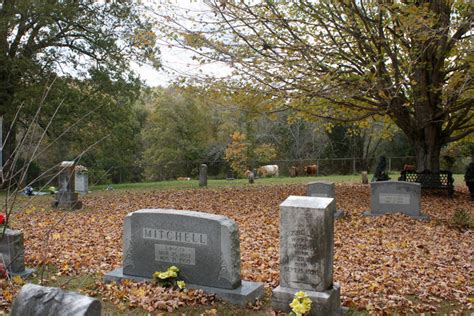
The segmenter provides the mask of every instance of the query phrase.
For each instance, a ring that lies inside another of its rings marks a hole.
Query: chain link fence
[[[111,183],[141,182],[148,181],[159,181],[176,179],[180,177],[188,177],[196,179],[199,173],[199,168],[202,163],[208,164],[208,178],[219,179],[224,179],[234,176],[229,165],[226,161],[220,160],[218,161],[181,161],[159,164],[146,164],[122,167],[113,167],[106,171],[94,171],[92,167],[90,177],[95,184]],[[317,175],[323,176],[332,175],[341,175],[360,174],[363,170],[373,174],[380,157],[373,157],[369,158],[338,158],[286,160],[277,160],[266,163],[262,163],[255,161],[250,162],[247,167],[251,170],[256,169],[260,166],[270,164],[279,166],[279,175],[285,177],[290,176],[290,168],[295,167],[299,176],[305,176],[304,167],[310,165],[317,165]],[[403,157],[386,157],[386,171],[393,173],[399,173],[405,164],[415,165],[415,157],[411,156]],[[450,170],[456,173],[464,173],[466,166],[470,163],[471,157],[458,157],[453,165],[448,166],[445,160],[441,157],[441,168]]]

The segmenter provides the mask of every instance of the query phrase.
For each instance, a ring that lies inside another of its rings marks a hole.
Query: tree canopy
[[[28,126],[40,105],[43,106],[39,123],[47,121],[60,103],[68,111],[59,111],[54,126],[67,126],[96,108],[108,109],[115,108],[115,114],[124,112],[117,108],[131,100],[127,100],[136,89],[138,82],[130,69],[130,61],[147,61],[159,65],[157,55],[158,51],[155,47],[155,35],[151,29],[152,25],[139,6],[130,1],[97,2],[93,1],[23,1],[5,0],[0,2],[0,115],[4,117],[3,134],[10,135],[6,141],[3,153],[7,166],[16,145],[16,136],[22,126]],[[91,100],[104,100],[107,105],[99,104],[92,105]],[[97,115],[89,115],[87,120],[102,119]],[[56,128],[51,134],[60,133]],[[113,112],[106,110],[109,115]]]
[[[419,170],[438,170],[441,146],[473,134],[474,129],[472,33],[473,7],[469,1],[453,0],[411,1],[312,1],[300,0],[296,1],[258,1],[254,3],[243,1],[210,1],[214,16],[202,16],[195,19],[197,27],[189,28],[175,19],[173,32],[183,35],[177,40],[178,44],[193,50],[202,61],[218,60],[227,62],[235,67],[234,86],[249,86],[281,96],[287,100],[282,107],[296,109],[304,118],[331,120],[346,122],[361,122],[370,117],[380,118],[387,117],[405,133],[416,150],[416,163]]]

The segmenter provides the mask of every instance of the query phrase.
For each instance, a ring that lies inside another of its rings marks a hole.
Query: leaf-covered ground
[[[353,309],[365,309],[371,311],[424,312],[437,311],[452,303],[451,313],[473,309],[474,235],[471,230],[461,231],[448,224],[456,209],[463,209],[474,216],[474,204],[469,200],[466,189],[458,188],[454,199],[447,198],[446,193],[422,195],[422,210],[433,218],[430,222],[418,221],[402,215],[392,215],[373,218],[360,215],[371,206],[369,186],[338,184],[336,188],[338,207],[346,211],[347,217],[335,222],[334,281],[342,286],[342,304]],[[50,198],[38,199],[30,206],[14,214],[13,226],[24,231],[27,266],[38,266],[43,263],[58,268],[56,275],[99,274],[98,279],[105,273],[121,265],[122,253],[122,228],[124,216],[129,212],[144,208],[168,208],[194,210],[221,214],[232,218],[239,224],[241,243],[242,279],[264,282],[268,288],[277,286],[279,282],[279,204],[290,195],[304,195],[305,189],[303,185],[249,187],[162,191],[120,191],[92,194],[82,198],[86,209],[76,212],[49,211]],[[130,283],[120,285],[99,283],[87,293],[100,295],[105,300],[121,306],[142,307],[149,311],[157,310],[170,311],[184,305],[208,304],[213,298],[196,291],[181,292],[168,290],[155,286]],[[5,305],[11,300],[13,289],[3,289]]]

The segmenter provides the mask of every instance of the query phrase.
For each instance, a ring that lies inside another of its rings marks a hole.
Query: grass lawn
[[[330,176],[306,177],[276,177],[260,178],[255,180],[255,186],[264,185],[302,184],[313,181],[331,181],[337,183],[361,183],[361,175],[332,175]],[[194,179],[187,181],[180,181],[174,180],[154,182],[129,183],[117,184],[113,184],[112,186],[114,190],[132,189],[136,190],[145,189],[191,189],[199,187],[199,181]],[[233,180],[217,179],[210,179],[208,181],[208,187],[212,188],[219,187],[224,187],[243,186],[250,185],[247,179],[237,179]],[[464,179],[462,174],[454,174],[455,186],[465,186]],[[108,185],[97,185],[89,187],[91,191],[98,191],[105,190]],[[399,173],[392,173],[388,175],[394,180],[398,179]],[[373,175],[369,173],[369,182]]]

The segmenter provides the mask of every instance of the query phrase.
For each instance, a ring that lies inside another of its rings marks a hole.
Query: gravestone
[[[75,191],[78,193],[83,194],[87,194],[88,192],[88,174],[80,173],[75,175]]]
[[[374,216],[397,213],[399,212],[417,219],[428,220],[429,216],[421,213],[421,185],[418,183],[412,183],[401,181],[385,181],[381,182],[371,182],[371,210],[363,214],[367,216]]]
[[[124,226],[124,241],[123,268],[119,268],[105,275],[105,281],[118,281],[122,279],[129,279],[137,281],[146,281],[151,279],[154,272],[167,270],[170,266],[175,265],[180,269],[179,278],[186,282],[188,287],[200,289],[235,304],[245,305],[263,296],[263,284],[254,282],[242,281],[240,275],[240,250],[238,226],[235,222],[224,216],[191,211],[182,211],[162,209],[148,209],[130,213],[125,217]]]
[[[35,271],[34,269],[25,269],[24,260],[24,252],[23,233],[19,230],[13,230],[7,228],[4,233],[3,237],[0,241],[0,253],[3,257],[4,262],[7,270],[10,276],[14,276],[18,275],[23,278],[27,277]],[[0,258],[0,263],[4,264],[3,263]]]
[[[21,288],[12,305],[11,316],[37,316],[41,315],[56,316],[101,316],[101,302],[97,299],[86,296],[73,292],[66,292],[59,288],[47,287],[41,286],[34,284],[26,284]]]
[[[293,299],[296,292],[303,291],[308,295],[312,302],[310,315],[340,315],[340,286],[333,283],[334,214],[336,206],[334,198],[317,197],[289,196],[280,206],[280,285],[273,290],[272,303],[272,309],[287,312],[291,311],[289,305]]]
[[[56,192],[56,199],[53,203],[53,207],[71,209],[80,209],[82,206],[82,202],[78,200],[78,193],[75,192],[75,161],[64,161],[58,166],[60,167],[59,180],[59,189],[57,194]]]
[[[202,187],[207,187],[207,168],[208,168],[206,164],[201,164],[200,168],[199,179],[199,186]]]
[[[336,198],[335,189],[335,185],[333,182],[325,181],[314,181],[316,182],[311,182],[307,184],[307,194],[308,196],[317,197],[323,197]],[[334,216],[336,218],[340,218],[344,216],[344,211],[341,209],[336,209]]]

